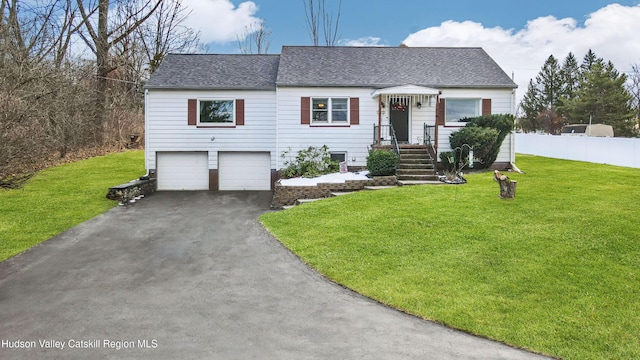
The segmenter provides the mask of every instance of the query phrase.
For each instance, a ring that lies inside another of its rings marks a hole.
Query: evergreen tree
[[[566,109],[569,117],[576,123],[589,123],[591,116],[591,122],[595,124],[600,123],[613,126],[615,136],[636,136],[634,117],[635,113],[631,106],[632,97],[625,87],[626,75],[619,73],[611,62],[605,62],[602,58],[598,58],[588,66],[584,66],[579,88],[574,99],[566,101]]]
[[[567,56],[563,62],[562,68],[560,70],[560,75],[562,83],[562,94],[564,98],[573,99],[577,90],[579,86],[580,80],[580,69],[577,62],[576,58],[571,51]]]
[[[522,109],[523,115],[520,119],[519,124],[524,132],[534,132],[542,128],[538,122],[538,116],[544,108],[544,106],[541,100],[542,97],[536,83],[533,82],[533,79],[530,79],[527,91],[520,104],[520,108]]]
[[[557,108],[559,104],[559,100],[562,93],[562,79],[560,73],[560,68],[558,62],[554,56],[550,55],[543,66],[536,78],[541,97],[541,100],[546,109]]]
[[[598,60],[598,59],[595,53],[594,53],[590,48],[583,58],[583,62],[580,68],[583,74],[587,72],[591,71],[592,67]]]

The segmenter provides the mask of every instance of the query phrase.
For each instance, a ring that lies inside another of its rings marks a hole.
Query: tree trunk
[[[494,180],[499,183],[500,189],[500,197],[503,199],[513,199],[515,196],[517,182],[510,180],[507,176],[502,174],[498,170],[494,170]]]

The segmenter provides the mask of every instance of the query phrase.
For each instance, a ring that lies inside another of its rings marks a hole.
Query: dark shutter
[[[196,125],[197,123],[197,99],[188,99],[188,125]]]
[[[444,98],[440,98],[436,105],[436,125],[445,125],[445,100]]]
[[[236,126],[240,126],[244,125],[244,117],[245,113],[244,108],[244,99],[236,99],[235,103],[236,109],[235,108],[236,114],[235,113],[236,121]]]
[[[353,125],[359,125],[359,98],[355,97],[354,98],[350,98],[350,124]]]
[[[309,125],[310,123],[310,114],[311,110],[310,108],[311,98],[309,97],[302,97],[301,100],[301,124],[304,125]]]
[[[490,116],[492,111],[491,106],[491,99],[482,99],[482,116]]]

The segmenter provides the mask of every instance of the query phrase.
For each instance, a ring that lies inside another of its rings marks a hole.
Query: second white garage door
[[[218,164],[219,174],[219,190],[271,190],[271,165],[270,153],[266,152],[219,152]]]

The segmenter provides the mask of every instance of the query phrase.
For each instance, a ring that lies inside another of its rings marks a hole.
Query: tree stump
[[[501,173],[497,169],[494,172],[494,181],[498,182],[500,186],[500,198],[505,199],[513,199],[515,196],[517,181],[510,180],[507,176]]]

